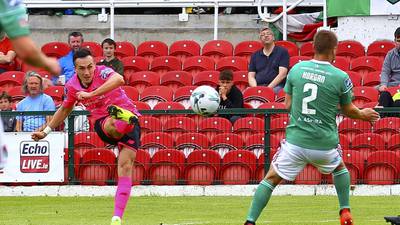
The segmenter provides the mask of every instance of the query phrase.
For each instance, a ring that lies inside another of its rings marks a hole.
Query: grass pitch
[[[245,219],[249,205],[252,197],[132,197],[128,205],[124,218],[123,225],[196,225],[200,224],[209,225],[242,225]],[[108,225],[113,211],[113,198],[109,197],[0,197],[0,225]],[[267,208],[263,212],[256,225],[272,224],[277,225],[338,225],[338,205],[336,196],[273,196]],[[351,197],[352,212],[357,225],[380,225],[385,224],[383,217],[389,215],[394,216],[400,214],[400,196],[388,196],[386,197]]]

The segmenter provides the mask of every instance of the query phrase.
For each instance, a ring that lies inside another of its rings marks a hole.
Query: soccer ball
[[[204,116],[209,116],[213,114],[217,111],[220,104],[220,96],[218,92],[213,88],[210,86],[205,85],[197,87],[195,90],[194,89],[190,97],[190,103],[192,108],[195,113]]]

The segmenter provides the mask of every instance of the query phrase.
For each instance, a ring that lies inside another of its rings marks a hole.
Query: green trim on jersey
[[[18,0],[14,1],[0,0],[0,31],[4,31],[8,36],[11,39],[22,36],[26,36],[30,34],[29,26],[28,24],[26,10],[20,3],[23,2]],[[16,5],[9,5],[10,2],[12,2]]]
[[[336,121],[336,117],[338,110],[338,105],[344,105],[352,103],[352,83],[347,73],[337,68],[326,62],[313,60],[309,61],[303,61],[295,65],[289,72],[284,90],[287,94],[291,95],[292,99],[290,113],[290,122],[286,129],[286,140],[290,143],[304,148],[320,150],[329,150],[337,147],[339,141]]]

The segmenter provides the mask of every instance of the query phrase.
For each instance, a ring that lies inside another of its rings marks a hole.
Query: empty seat
[[[90,50],[90,51],[92,55],[92,56],[96,57],[103,56],[103,51],[101,45],[99,43],[95,42],[84,41],[82,44],[82,48],[86,48],[86,49]]]
[[[25,95],[22,91],[22,87],[20,86],[15,86],[8,90],[8,94],[12,97],[12,102],[14,103],[19,101],[23,99],[24,97],[25,99]]]
[[[346,71],[346,72],[351,80],[353,84],[354,87],[358,86],[362,86],[362,77],[360,73],[353,71]],[[368,86],[367,84],[366,86]]]
[[[246,150],[250,150],[251,151],[259,158],[264,152],[268,150],[272,152],[280,146],[280,140],[274,135],[270,135],[269,138],[269,143],[265,144],[265,136],[267,136],[263,133],[258,133],[248,137],[245,141]],[[270,159],[272,159],[273,155],[270,155]]]
[[[194,74],[193,80],[193,84],[197,86],[205,85],[209,85],[210,86],[215,87],[218,85],[219,77],[219,72],[217,71],[202,71],[195,75]]]
[[[245,117],[237,119],[233,125],[233,132],[240,135],[244,140],[248,138],[250,136],[256,133],[259,133],[264,131],[264,120],[256,117]]]
[[[339,143],[342,150],[346,150],[350,149],[350,145],[351,143],[349,137],[346,135],[340,133],[338,134],[339,136]]]
[[[179,102],[183,105],[184,105],[185,109],[189,109],[190,107],[190,102],[189,100],[192,93],[195,88],[197,88],[197,86],[185,86],[183,87],[177,88],[174,94],[174,100],[172,101]]]
[[[358,57],[351,60],[351,70],[354,71],[361,73],[362,77],[363,76],[369,72],[378,71],[380,71],[382,68],[383,60],[377,57],[373,56],[360,56],[362,57]]]
[[[374,56],[379,57],[383,60],[387,53],[387,52],[394,48],[395,47],[395,43],[393,41],[389,40],[378,40],[380,41],[375,41],[370,44],[367,49],[367,55],[370,56]]]
[[[314,185],[320,184],[322,180],[322,175],[318,170],[318,169],[313,166],[309,164],[305,166],[303,170],[299,173],[294,181],[295,184],[299,184]]]
[[[146,149],[150,154],[152,156],[161,149],[168,149],[173,148],[174,144],[174,142],[173,138],[169,134],[162,132],[151,132],[153,133],[148,133],[142,136],[141,141],[141,149]]]
[[[136,88],[139,92],[140,93],[142,93],[144,89],[150,86],[152,86],[159,85],[160,81],[160,77],[159,74],[156,73],[151,71],[139,71],[141,72],[136,72],[130,75],[128,83],[129,86],[132,86]]]
[[[336,55],[339,56],[343,56],[350,59],[359,57],[365,55],[365,49],[363,45],[360,42],[352,40],[348,40],[346,41],[340,41],[337,48]]]
[[[364,104],[370,102],[374,102],[378,101],[379,94],[378,90],[373,87],[362,86],[360,87],[354,87],[353,90],[354,97],[353,102],[357,107],[361,107]]]
[[[64,42],[50,42],[45,44],[41,47],[41,51],[46,55],[49,57],[61,58],[62,57],[68,54],[71,49],[70,48],[68,44]]]
[[[172,117],[164,123],[164,132],[170,133],[174,138],[183,133],[190,132],[196,132],[197,130],[197,125],[193,119],[186,117],[182,116],[178,116],[176,117]]]
[[[400,157],[395,154],[394,152],[390,151],[379,151],[372,153],[368,156],[367,161],[367,165],[365,168],[364,173],[365,183],[373,185],[390,185],[396,183],[400,173]]]
[[[289,123],[289,119],[286,113],[285,116],[280,117],[271,119],[270,129],[270,133],[276,135],[276,136],[278,139],[282,139],[286,137],[285,136],[286,127]]]
[[[188,185],[210,185],[216,181],[219,177],[220,169],[221,158],[219,154],[212,150],[203,149],[201,150],[197,150],[190,153],[187,158],[187,164],[185,168],[184,177]]]
[[[263,48],[263,46],[260,41],[242,41],[235,46],[234,51],[234,55],[237,56],[243,57],[247,60],[248,64],[250,61],[251,55],[255,52]]]
[[[221,173],[221,179],[224,185],[241,184],[245,184],[252,183],[254,178],[254,174],[256,169],[257,163],[257,159],[255,155],[251,151],[243,150],[234,150],[236,151],[231,151],[224,155],[222,162]]]
[[[174,56],[181,60],[181,62],[184,62],[186,58],[193,56],[197,56],[200,55],[200,51],[201,47],[200,46],[196,41],[192,40],[180,40],[172,43],[169,49],[169,55]]]
[[[83,185],[105,185],[113,179],[114,172],[116,165],[116,156],[111,150],[102,148],[95,149],[91,149],[86,151],[82,156],[81,163],[79,169],[79,179]]]
[[[104,147],[104,143],[100,138],[95,132],[82,132],[80,133],[76,133],[74,136],[74,145],[75,149],[81,149],[86,150],[92,148],[99,148]]]
[[[138,111],[145,110],[151,110],[151,108],[146,102],[134,101],[133,103],[136,109],[140,110]]]
[[[345,118],[339,123],[338,128],[339,133],[344,135],[348,136],[351,141],[357,134],[368,133],[372,132],[372,126],[370,122],[355,119],[347,118]]]
[[[154,106],[153,110],[167,110],[165,111],[174,110],[183,110],[185,109],[183,105],[182,104],[178,102],[173,102],[169,101],[167,102],[159,102]],[[161,121],[164,125],[168,120],[172,120],[174,116],[185,116],[181,114],[182,115],[177,114],[173,113],[175,114],[165,114],[153,115],[156,117],[160,118]]]
[[[124,66],[124,77],[126,81],[126,83],[129,83],[130,77],[133,73],[141,71],[147,71],[149,70],[149,66],[150,64],[146,58],[139,56],[128,56],[121,59],[121,60]]]
[[[204,56],[194,56],[192,57],[186,58],[186,59],[183,63],[183,70],[188,72],[192,74],[192,75],[196,75],[198,73],[202,71],[210,71],[215,70],[215,64],[214,60],[210,57]]]
[[[234,71],[233,74],[233,81],[236,87],[238,87],[242,92],[249,86],[248,79],[248,71],[246,70],[242,71]]]
[[[369,72],[363,75],[362,82],[363,80],[363,86],[369,86],[374,87],[380,84],[380,79],[381,71],[372,71],[374,72]]]
[[[392,135],[389,139],[388,142],[387,149],[392,151],[396,151],[400,152],[400,134],[394,134],[396,135]]]
[[[350,70],[350,59],[343,56],[336,56],[334,62],[333,60],[332,65],[342,70],[346,71]]]
[[[365,164],[368,153],[360,151],[352,150],[346,150],[345,152],[344,150],[342,157],[345,164],[349,172],[351,180],[351,184],[363,183],[364,164]]]
[[[228,56],[226,57],[220,58],[216,66],[216,70],[221,71],[225,70],[240,71],[246,70],[248,69],[248,65],[246,60],[244,58],[236,56]]]
[[[159,102],[163,102],[172,101],[173,99],[173,92],[171,88],[164,86],[151,86],[144,89],[140,96],[140,101],[143,101],[148,103],[151,108],[155,108],[153,107]]]
[[[254,108],[256,108],[263,103],[268,102],[274,102],[275,98],[275,94],[272,88],[267,87],[263,86],[259,86],[255,87],[250,87],[246,89],[243,93],[243,96],[244,102],[250,103],[253,107]]]
[[[305,56],[292,56],[291,58],[290,56],[289,63],[289,68],[291,68],[296,64],[302,61],[309,60],[311,60],[311,57]]]
[[[185,157],[182,151],[172,149],[164,149],[155,153],[152,158],[152,162],[151,166],[149,170],[149,178],[152,182],[153,185],[172,185],[176,184],[181,177],[182,176],[185,162]]]
[[[267,103],[263,103],[257,107],[259,108],[257,109],[286,109],[286,107],[284,103],[276,102],[265,102]],[[288,114],[286,113],[274,113],[269,115],[273,118],[285,117]],[[263,114],[257,114],[257,117],[259,117],[263,119],[265,118],[265,115]]]
[[[216,134],[226,132],[231,132],[232,130],[232,125],[230,121],[228,119],[219,117],[208,117],[210,118],[206,118],[199,122],[198,126],[199,132],[204,134],[211,140]]]
[[[3,72],[0,77],[0,88],[5,91],[7,92],[14,87],[18,86],[22,86],[25,77],[25,73],[24,72],[16,71],[5,71],[7,72]]]
[[[209,56],[214,59],[216,63],[218,62],[220,58],[233,55],[233,46],[229,41],[223,40],[212,40],[205,43],[202,49],[202,55],[205,56]]]
[[[63,100],[64,94],[64,87],[62,86],[50,86],[44,90],[44,93],[50,96],[53,100],[56,106],[61,104]]]
[[[207,149],[209,146],[209,140],[206,135],[200,133],[192,132],[188,132],[177,135],[175,148],[184,152],[185,156],[186,156],[195,150],[203,149]]]
[[[132,174],[132,184],[134,185],[138,185],[143,183],[148,179],[147,175],[149,170],[151,158],[149,153],[146,151],[139,149],[136,152],[135,160],[133,165]]]
[[[290,41],[286,41],[282,40],[283,41],[277,41],[276,40],[275,45],[283,47],[287,49],[290,57],[294,56],[298,56],[299,54],[299,50],[296,44]]]
[[[119,41],[121,42],[116,42],[115,56],[119,58],[120,59],[125,58],[123,57],[135,56],[136,52],[136,50],[135,46],[131,43],[127,41]]]
[[[396,117],[386,117],[379,119],[376,123],[375,122],[373,127],[374,129],[374,133],[380,134],[385,140],[386,141],[388,141],[391,137],[392,136],[400,133],[399,126],[400,128],[400,118]]]
[[[215,150],[223,157],[226,153],[232,150],[235,150],[240,149],[244,147],[244,140],[239,135],[231,133],[222,133],[215,135],[211,140],[210,145],[210,149]]]
[[[160,41],[147,41],[140,43],[138,47],[137,48],[137,55],[140,56],[147,58],[150,63],[152,62],[153,58],[161,56],[167,56],[168,54],[168,46],[164,43]]]
[[[129,86],[121,86],[121,87],[124,91],[128,98],[132,100],[133,101],[138,101],[139,97],[139,93],[137,89],[135,87]]]
[[[184,86],[188,86],[192,85],[193,79],[192,75],[189,73],[185,71],[169,71],[167,72],[161,76],[160,83],[161,85],[170,87],[174,92],[180,87]]]
[[[300,55],[302,56],[306,56],[313,57],[314,55],[314,50],[312,41],[307,42],[303,43],[300,47]]]
[[[163,127],[160,119],[157,118],[152,116],[145,115],[140,117],[139,116],[139,121],[141,129],[141,134],[144,135],[151,132],[161,132],[163,129]]]
[[[159,57],[155,57],[152,62],[151,65],[151,69],[149,70],[156,72],[161,75],[162,75],[169,71],[173,71],[173,70],[177,71],[181,70],[181,61],[177,58],[173,56],[161,56]]]
[[[371,152],[376,151],[383,150],[387,147],[386,146],[384,138],[380,135],[375,133],[363,133],[355,136],[352,140],[351,145],[351,149],[360,151]]]

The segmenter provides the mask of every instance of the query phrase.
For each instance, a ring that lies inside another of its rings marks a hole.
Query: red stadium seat
[[[349,137],[343,134],[339,133],[339,143],[341,147],[343,150],[347,150],[350,149],[350,142],[351,144]]]
[[[160,41],[144,41],[146,42],[142,42],[137,48],[137,55],[140,56],[147,58],[150,63],[152,62],[153,58],[161,56],[167,56],[168,54],[168,46],[164,43]]]
[[[180,102],[183,106],[184,104],[185,109],[189,109],[190,107],[190,102],[189,100],[192,93],[195,88],[197,88],[197,86],[183,86],[185,87],[181,87],[176,90],[174,96],[174,101],[176,102]]]
[[[135,56],[136,50],[135,46],[131,43],[127,41],[123,41],[119,42],[116,42],[115,56],[121,59],[125,57]]]
[[[149,170],[151,158],[149,153],[146,151],[139,149],[137,150],[136,151],[136,155],[135,160],[133,165],[132,176],[132,184],[135,185],[139,185],[146,181],[147,179],[147,175]]]
[[[276,102],[284,102],[286,95],[285,91],[283,90],[285,89],[281,89],[276,95],[275,103]]]
[[[257,159],[255,155],[251,151],[243,150],[235,150],[227,153],[223,158],[222,163],[221,174],[221,178],[222,182],[226,185],[239,184],[247,184],[253,181],[256,168],[257,164]]]
[[[155,57],[152,62],[151,65],[151,71],[156,72],[161,76],[167,72],[170,71],[180,71],[182,67],[181,65],[181,61],[177,58],[173,56],[162,56],[160,57]]]
[[[42,78],[46,78],[47,79],[52,80],[53,76],[53,75],[48,72],[49,71],[40,70],[42,71],[37,71],[37,72]]]
[[[246,150],[254,151],[252,152],[258,157],[260,157],[266,148],[270,148],[270,149],[272,153],[272,149],[277,149],[280,145],[280,140],[274,135],[270,135],[270,137],[269,144],[265,145],[265,134],[263,133],[259,133],[248,137],[246,141],[245,142]],[[270,158],[274,157],[270,154]]]
[[[351,60],[351,70],[354,71],[361,73],[362,76],[365,76],[367,73],[375,71],[380,71],[382,68],[383,60],[377,57],[373,56],[363,56],[361,57],[355,58]]]
[[[342,70],[346,71],[350,70],[350,59],[343,56],[336,56],[334,62],[333,60],[332,65]]]
[[[141,129],[141,134],[142,136],[148,133],[153,132],[160,132],[163,130],[163,126],[162,125],[161,120],[153,116],[144,115],[144,116],[139,117],[139,121]]]
[[[240,135],[245,141],[249,136],[255,135],[253,134],[258,133],[265,131],[264,130],[264,120],[256,117],[242,117],[235,121],[234,125],[233,126],[233,132]]]
[[[380,151],[372,153],[368,156],[367,161],[367,165],[364,171],[364,176],[366,184],[375,185],[388,185],[395,184],[399,178],[400,170],[400,157],[395,154],[394,152],[390,151]]]
[[[46,55],[49,57],[61,58],[62,57],[68,54],[71,49],[70,48],[68,44],[64,42],[50,42],[45,44],[41,47],[41,51]]]
[[[202,55],[205,56],[209,56],[214,59],[216,63],[218,62],[220,58],[233,55],[233,46],[229,41],[225,40],[212,40],[205,43],[202,49]]]
[[[338,128],[339,133],[345,135],[351,140],[358,134],[367,133],[373,132],[372,131],[372,124],[366,121],[358,120],[349,118],[345,118],[344,120],[339,123]]]
[[[290,41],[285,41],[281,40],[283,41],[277,41],[276,40],[275,45],[283,47],[287,49],[290,57],[294,56],[298,56],[299,54],[299,49],[296,44]]]
[[[219,117],[210,117],[202,120],[198,125],[199,132],[205,134],[208,138],[210,140],[217,134],[225,132],[231,132],[232,130],[232,125],[230,121],[228,119]]]
[[[351,145],[351,149],[361,151],[370,152],[383,150],[386,148],[386,144],[384,139],[381,135],[374,133],[363,133],[355,136],[352,140]]]
[[[373,129],[374,127],[374,133],[380,134],[385,140],[386,141],[388,141],[390,138],[392,136],[400,133],[399,126],[400,128],[400,118],[396,117],[386,117],[379,120],[375,123],[374,124]]]
[[[149,170],[149,177],[153,185],[172,185],[176,184],[181,177],[183,173],[185,161],[185,157],[182,151],[172,149],[164,149],[155,153],[152,159],[152,164]]]
[[[192,57],[186,58],[186,59],[183,64],[183,70],[188,72],[192,74],[193,77],[195,75],[202,71],[210,71],[215,70],[215,64],[214,60],[210,57],[204,56],[194,56]]]
[[[188,86],[192,85],[193,79],[192,75],[189,73],[185,71],[170,71],[168,72],[167,72],[161,76],[160,84],[164,86],[170,87],[174,92],[180,87],[184,86]]]
[[[211,140],[210,145],[210,149],[218,151],[222,158],[228,151],[240,149],[244,147],[244,140],[239,135],[231,133],[222,133],[215,135]]]
[[[141,149],[145,149],[149,152],[151,156],[161,149],[169,149],[174,147],[174,142],[173,138],[169,134],[162,132],[152,132],[146,134],[141,137]]]
[[[291,58],[290,56],[289,64],[289,68],[291,68],[296,64],[302,61],[311,60],[311,57],[305,56],[292,56]]]
[[[100,44],[96,42],[90,42],[84,41],[82,44],[82,48],[86,48],[86,49],[90,50],[90,51],[92,55],[92,56],[97,57],[103,56],[103,52],[102,48]]]
[[[396,86],[394,87],[388,87],[387,90],[392,96],[398,92],[400,92],[400,87]]]
[[[234,71],[233,74],[233,81],[236,87],[238,87],[242,92],[249,86],[248,79],[248,71],[246,70],[244,71]]]
[[[305,42],[305,43],[301,45],[300,50],[300,55],[302,56],[306,56],[313,57],[314,55],[314,49],[312,41],[308,41],[310,42]]]
[[[141,72],[136,72],[130,75],[128,83],[129,86],[133,86],[134,87],[141,93],[145,90],[144,89],[150,86],[152,86],[159,85],[160,81],[160,77],[159,74],[156,73],[151,71],[139,71]]]
[[[289,123],[289,119],[287,115],[286,113],[286,115],[278,118],[275,118],[271,119],[270,129],[270,133],[276,135],[277,138],[281,140],[281,139],[285,138],[285,135],[286,127]]]
[[[171,134],[171,136],[175,139],[180,135],[184,133],[191,132],[197,132],[197,126],[196,122],[192,119],[187,117],[182,116],[179,116],[175,117],[170,117],[169,120],[165,121],[164,126],[164,132]]]
[[[185,154],[193,152],[195,150],[203,149],[207,149],[209,146],[209,140],[206,135],[200,133],[194,132],[186,132],[188,133],[183,133],[176,138],[176,143],[175,148],[184,152]]]
[[[267,87],[263,86],[259,86],[255,87],[250,87],[245,90],[244,89],[243,96],[244,102],[250,103],[253,107],[254,108],[256,108],[263,103],[268,102],[274,102],[275,98],[275,94],[272,88]]]
[[[186,58],[193,56],[197,56],[200,55],[200,51],[201,47],[200,46],[196,41],[192,40],[180,40],[172,43],[169,49],[169,55],[174,56],[181,60],[181,62],[184,62]]]
[[[82,156],[81,163],[79,169],[79,179],[81,182],[81,184],[88,185],[106,185],[107,182],[113,179],[113,176],[116,164],[116,156],[111,150],[102,148],[95,149],[91,149],[86,151]]]
[[[395,43],[393,41],[387,40],[382,40],[378,41],[375,41],[373,42],[368,46],[367,53],[368,56],[376,56],[381,58],[382,60],[386,56],[387,52],[394,48],[395,47]]]
[[[360,151],[352,150],[346,150],[345,152],[344,150],[342,157],[345,164],[350,174],[351,181],[351,185],[352,184],[362,183],[365,162],[368,155],[368,153]]]
[[[306,165],[303,170],[299,173],[294,181],[295,184],[299,184],[314,185],[320,184],[322,180],[322,175],[315,167],[311,165]]]
[[[5,71],[7,72],[3,72],[0,77],[0,89],[1,89],[7,92],[14,87],[18,86],[22,86],[23,82],[24,82],[25,74],[24,72],[16,71]]]
[[[380,77],[381,71],[374,71],[363,75],[363,86],[370,86],[375,87],[375,86],[380,84]]]
[[[229,56],[221,58],[220,59],[216,66],[216,70],[221,71],[225,70],[240,71],[247,70],[248,68],[247,62],[244,58],[236,56]]]
[[[388,141],[387,149],[392,151],[396,151],[400,152],[400,134],[396,134],[392,136],[391,136]]]
[[[23,99],[24,97],[25,99],[25,95],[22,91],[22,87],[20,86],[15,86],[8,90],[8,94],[12,97],[12,102],[15,103]]]
[[[349,76],[352,82],[354,87],[361,86],[362,86],[362,77],[360,73],[352,71],[345,71]]]
[[[94,132],[83,132],[79,133],[76,133],[74,136],[74,145],[75,149],[79,149],[86,150],[92,148],[100,148],[105,146],[104,142],[102,141],[98,135]]]
[[[212,150],[208,150],[204,149],[205,150],[197,150],[189,154],[187,160],[187,164],[185,168],[184,177],[188,185],[209,185],[213,184],[215,180],[219,178],[221,158],[218,153]]]
[[[218,84],[219,78],[219,72],[217,71],[202,71],[195,75],[194,74],[193,80],[193,84],[197,86],[206,85],[207,85],[211,86],[215,88]]]
[[[61,104],[63,100],[64,94],[64,87],[62,86],[50,86],[44,90],[44,93],[50,96],[53,100],[56,106]]]
[[[154,106],[153,110],[183,110],[185,109],[183,105],[181,103],[177,102],[167,101],[169,102],[159,102]],[[164,125],[169,119],[173,119],[171,117],[179,116],[183,116],[185,115],[171,114],[162,114],[160,115],[153,115],[156,117],[160,118],[161,121]]]
[[[124,66],[124,76],[126,83],[128,83],[130,79],[131,74],[141,71],[148,71],[150,63],[149,64],[148,60],[143,57],[139,56],[129,56],[121,59],[122,62]]]
[[[370,102],[374,102],[378,101],[379,94],[378,90],[373,87],[362,86],[360,87],[354,87],[353,90],[354,97],[353,102],[357,107],[361,107],[364,104]]]
[[[285,105],[284,103],[276,102],[265,102],[267,103],[263,103],[257,107],[259,108],[257,109],[286,109]],[[287,113],[274,113],[269,115],[273,118],[286,117]],[[264,119],[265,115],[263,114],[258,114],[257,117]]]
[[[151,110],[151,107],[145,102],[135,101],[133,102],[135,107],[135,108],[139,110],[139,111],[144,110]]]
[[[138,101],[139,97],[139,93],[137,89],[135,87],[129,86],[122,86],[120,87],[124,90],[126,95],[133,101]]]
[[[171,88],[164,86],[150,86],[143,90],[143,91],[140,96],[140,101],[143,101],[148,103],[151,108],[155,108],[153,107],[159,102],[163,102],[172,101],[173,99],[173,92]]]
[[[260,41],[242,41],[235,46],[234,51],[234,55],[246,58],[246,59],[249,64],[251,56],[254,52],[255,52],[263,48],[263,46]]]
[[[359,57],[365,55],[365,49],[363,45],[360,42],[352,40],[347,40],[349,41],[340,41],[337,48],[336,55],[339,56],[343,56],[350,59]]]
[[[79,178],[79,168],[81,163],[82,155],[79,151],[75,150],[73,152],[73,172],[76,179]],[[70,157],[68,148],[64,148],[64,184],[68,184],[69,180],[70,180],[68,176],[69,174],[69,157]]]

